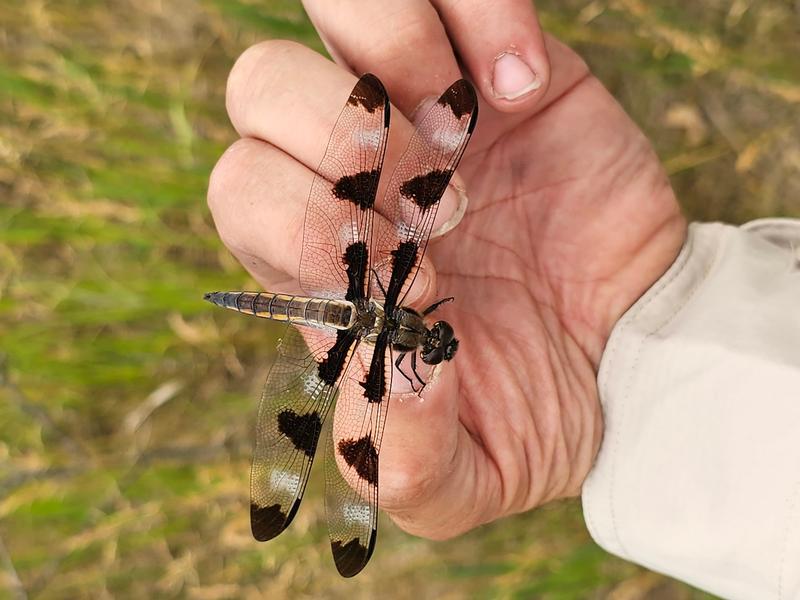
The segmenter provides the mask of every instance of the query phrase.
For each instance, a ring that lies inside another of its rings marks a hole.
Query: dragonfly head
[[[421,357],[424,363],[433,365],[440,363],[444,360],[448,361],[453,358],[457,350],[459,342],[454,335],[454,331],[451,325],[445,321],[438,321],[427,331],[421,352]]]

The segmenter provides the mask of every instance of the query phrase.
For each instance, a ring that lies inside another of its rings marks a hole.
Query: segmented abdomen
[[[350,301],[288,295],[268,292],[235,292],[217,292],[206,294],[205,299],[219,306],[277,321],[285,321],[303,325],[332,327],[338,329],[351,329],[355,320],[355,307]]]

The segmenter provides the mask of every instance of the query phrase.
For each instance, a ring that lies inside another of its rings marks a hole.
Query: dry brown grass
[[[242,49],[264,37],[292,37],[319,49],[319,42],[295,2],[236,0],[7,1],[0,5],[0,388],[0,597],[187,597],[191,598],[372,597],[380,593],[397,598],[519,597],[568,598],[698,598],[700,593],[606,555],[588,540],[577,503],[568,502],[494,524],[448,543],[431,543],[405,536],[385,521],[374,562],[356,581],[341,581],[331,565],[316,482],[293,528],[277,541],[261,546],[251,541],[247,520],[248,460],[255,403],[277,333],[210,310],[200,300],[204,290],[247,286],[247,278],[218,242],[204,204],[206,178],[217,157],[234,138],[222,108],[226,72]],[[798,4],[780,0],[714,0],[675,7],[673,2],[549,0],[538,4],[546,26],[582,51],[597,72],[653,140],[671,175],[685,209],[695,218],[740,221],[766,215],[800,215],[800,41]]]

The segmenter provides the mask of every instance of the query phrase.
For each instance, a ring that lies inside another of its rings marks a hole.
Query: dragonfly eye
[[[452,326],[448,323],[444,321],[437,321],[428,332],[421,353],[421,357],[424,362],[428,364],[437,364],[443,361],[452,359],[458,347],[458,341],[454,336],[454,332]]]

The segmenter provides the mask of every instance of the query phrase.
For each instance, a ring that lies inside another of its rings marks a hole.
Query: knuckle
[[[409,463],[393,465],[380,474],[381,498],[381,505],[387,512],[398,511],[404,511],[416,508],[426,503],[431,497],[435,489],[435,480],[423,467]]]
[[[232,200],[238,196],[237,191],[242,185],[242,180],[245,175],[245,168],[242,154],[247,151],[248,141],[240,139],[235,142],[224,152],[217,162],[212,171],[209,178],[207,201],[210,210],[215,217],[229,207]]]
[[[247,139],[240,139],[230,146],[220,158],[213,169],[209,179],[207,198],[207,204],[214,220],[219,235],[226,247],[232,250],[240,250],[242,245],[241,235],[243,228],[242,215],[247,212],[245,204],[252,192],[248,192],[248,188],[258,183],[254,178],[254,162],[258,157],[258,141]],[[261,152],[260,160],[268,159],[269,154]]]
[[[372,55],[376,55],[379,60],[385,62],[398,62],[407,57],[406,51],[409,49],[414,50],[430,46],[431,40],[435,40],[442,32],[436,29],[438,22],[427,18],[410,9],[404,9],[401,13],[391,16],[394,24],[394,31],[392,35],[370,39],[370,46],[369,50]]]
[[[437,27],[438,22],[414,13],[413,15],[409,15],[404,21],[401,33],[407,45],[412,46],[419,44],[429,45],[431,39],[443,32]]]
[[[270,89],[274,80],[279,77],[286,57],[295,53],[304,47],[293,41],[276,39],[263,41],[249,47],[239,56],[231,70],[228,78],[226,92],[226,103],[229,115],[236,126],[251,99],[263,89]]]

